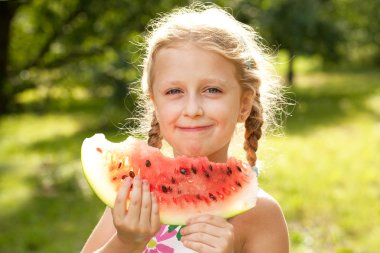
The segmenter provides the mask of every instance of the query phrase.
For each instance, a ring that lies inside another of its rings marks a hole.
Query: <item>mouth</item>
[[[198,132],[207,130],[211,128],[213,126],[211,125],[206,125],[202,126],[177,126],[177,128],[183,131],[190,132]]]

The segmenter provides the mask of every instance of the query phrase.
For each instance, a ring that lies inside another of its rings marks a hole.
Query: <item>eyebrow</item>
[[[224,80],[219,78],[203,78],[198,81],[203,84],[204,83],[209,83],[220,84],[226,86],[227,84],[228,83]],[[169,84],[180,85],[184,83],[184,82],[180,80],[169,80],[171,79],[161,82],[165,84]]]
[[[225,89],[230,86],[229,85],[224,79],[211,77],[207,77],[205,78],[201,78],[199,81],[199,83],[204,84],[209,84],[220,85],[221,87],[221,88]],[[169,85],[179,86],[183,85],[184,82],[180,80],[172,80],[168,79],[163,81],[162,84],[164,84],[161,90],[165,90],[168,84]]]
[[[227,86],[227,82],[225,80],[218,78],[203,78],[199,81],[202,83],[210,83],[219,84],[223,86]]]

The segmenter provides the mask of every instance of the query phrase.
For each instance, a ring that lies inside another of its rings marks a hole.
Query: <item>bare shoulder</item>
[[[257,222],[270,223],[276,223],[280,221],[285,221],[282,210],[278,202],[269,194],[262,190],[260,190],[258,195],[257,202],[255,208],[252,209],[252,215],[255,215],[256,219]]]
[[[288,232],[286,222],[281,208],[278,202],[270,195],[264,191],[260,190],[256,205],[254,208],[233,218],[231,222],[234,226],[237,239],[237,245],[234,247],[240,249],[239,252],[245,253],[246,252],[252,253],[257,252],[280,253],[288,253],[289,251]]]

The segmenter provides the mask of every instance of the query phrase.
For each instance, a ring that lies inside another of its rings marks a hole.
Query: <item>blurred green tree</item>
[[[278,46],[279,48],[287,51],[289,56],[289,64],[287,76],[289,84],[293,83],[294,73],[294,60],[297,55],[305,55],[320,54],[325,61],[337,61],[339,58],[339,45],[344,42],[344,35],[343,30],[339,28],[339,23],[335,14],[335,2],[328,0],[273,0],[275,1],[261,0],[256,1],[242,0],[238,7],[240,9],[239,16],[242,21],[259,27],[261,34],[264,34],[265,39]]]
[[[5,86],[5,83],[7,79],[7,74],[8,52],[10,40],[10,28],[11,22],[20,4],[19,2],[10,2],[6,1],[2,2],[0,0],[0,113],[3,113],[5,111],[8,104],[9,96]]]
[[[342,20],[341,25],[345,30],[346,42],[342,48],[345,55],[345,60],[352,64],[359,64],[362,66],[371,65],[380,66],[380,0],[363,1],[357,0],[335,0],[337,7],[335,11],[339,20]]]
[[[17,109],[17,95],[28,89],[46,89],[47,98],[52,87],[61,86],[69,89],[81,85],[92,91],[94,95],[99,94],[100,88],[108,87],[113,100],[123,99],[127,88],[126,84],[135,81],[138,77],[138,46],[130,41],[141,41],[141,33],[149,20],[160,12],[165,12],[177,6],[186,5],[191,1],[179,0],[147,1],[115,0],[102,1],[98,0],[71,0],[59,1],[37,0],[16,0],[12,1],[0,1],[0,114]],[[380,6],[380,0],[365,1],[355,0],[220,0],[215,2],[222,6],[228,6],[241,21],[259,29],[260,34],[273,45],[288,52],[289,58],[288,81],[292,82],[294,74],[293,64],[295,58],[299,55],[319,54],[326,63],[341,59],[361,62],[365,59],[372,59],[372,62],[380,64]]]
[[[141,41],[140,35],[149,20],[159,12],[168,10],[175,6],[180,1],[170,0],[149,2],[145,1],[111,0],[107,1],[93,0],[69,0],[63,1],[32,0],[28,1],[10,1],[0,2],[1,11],[0,22],[1,39],[0,48],[0,96],[1,100],[0,114],[12,109],[17,94],[28,89],[33,89],[45,85],[47,89],[55,85],[88,85],[95,93],[97,87],[111,86],[112,95],[115,99],[124,98],[127,83],[136,80],[138,71],[131,64],[135,59],[138,46],[130,41]]]

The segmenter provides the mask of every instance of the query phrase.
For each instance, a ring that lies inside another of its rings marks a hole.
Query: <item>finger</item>
[[[152,203],[151,212],[151,226],[157,231],[160,226],[160,220],[159,211],[159,207],[156,194],[157,193],[151,192],[151,199]]]
[[[207,214],[200,214],[202,215],[195,216],[191,218],[187,221],[187,225],[188,224],[205,223],[222,228],[227,227],[230,225],[224,218],[218,216]]]
[[[194,223],[196,224],[191,224],[186,226],[181,229],[181,235],[186,236],[191,234],[200,233],[206,233],[213,236],[218,237],[220,237],[224,235],[223,228],[218,227],[205,223]]]
[[[142,185],[142,200],[141,205],[140,222],[140,226],[145,227],[150,227],[150,226],[151,220],[150,222],[151,216],[151,208],[152,204],[151,199],[150,188],[149,184],[147,180],[143,180]]]
[[[115,200],[114,207],[112,210],[112,214],[116,222],[123,220],[126,212],[126,205],[127,197],[131,187],[131,179],[128,177],[122,181],[120,188],[118,192]]]
[[[211,253],[215,252],[215,248],[214,247],[210,247],[209,245],[198,242],[193,241],[189,241],[185,240],[184,242],[183,240],[183,245],[188,248],[194,250],[195,252],[202,253]]]
[[[215,247],[216,244],[217,246],[219,242],[219,238],[205,233],[194,233],[184,236],[182,236],[181,239],[182,242],[187,241],[196,242],[200,243],[205,244],[211,247]]]
[[[142,196],[141,189],[141,184],[142,184],[140,176],[136,176],[133,181],[133,187],[132,191],[130,195],[130,200],[128,208],[127,217],[125,217],[129,220],[133,221],[137,221],[137,225],[139,222],[141,207],[141,194]]]

